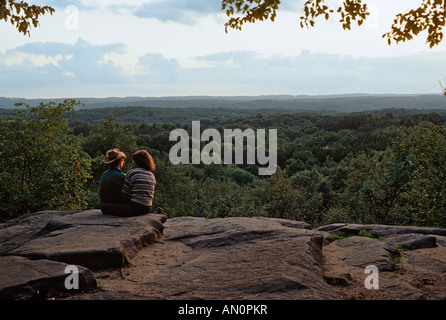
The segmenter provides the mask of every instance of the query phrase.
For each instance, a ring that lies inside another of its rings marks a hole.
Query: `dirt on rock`
[[[324,268],[328,274],[351,274],[351,279],[346,286],[340,285],[333,285],[333,289],[344,299],[349,300],[353,299],[370,300],[397,300],[404,299],[409,293],[416,294],[416,299],[437,300],[441,300],[446,299],[446,273],[436,272],[419,266],[415,266],[409,263],[409,256],[431,257],[442,262],[446,265],[446,248],[442,246],[437,246],[434,248],[425,248],[408,251],[400,250],[400,257],[395,257],[395,270],[391,271],[383,271],[379,272],[379,289],[367,289],[365,285],[367,278],[370,274],[365,272],[364,268],[351,266],[345,263],[344,259],[351,249],[347,247],[341,248],[334,242],[324,248]],[[401,292],[390,289],[400,284]]]

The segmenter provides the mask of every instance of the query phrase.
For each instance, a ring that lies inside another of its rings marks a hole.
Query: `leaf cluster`
[[[252,23],[259,21],[269,20],[274,21],[277,14],[275,13],[281,0],[222,0],[222,10],[224,10],[229,18],[228,22],[225,25],[225,31],[228,32],[228,28],[231,28],[241,30],[242,25],[246,23]]]
[[[387,38],[389,46],[394,41],[397,43],[412,39],[423,31],[428,31],[426,42],[431,48],[440,43],[443,39],[443,29],[445,25],[446,17],[446,0],[423,0],[422,4],[417,8],[413,9],[408,12],[398,14],[395,19],[390,31],[381,36]],[[304,5],[303,10],[303,15],[300,16],[300,24],[301,28],[307,27],[314,27],[316,23],[316,19],[321,16],[327,20],[335,13],[340,17],[339,20],[344,30],[351,30],[351,25],[355,20],[360,27],[370,14],[366,3],[362,0],[345,0],[341,5],[336,8],[330,7],[327,0],[307,0]],[[274,21],[277,15],[276,11],[279,10],[280,0],[222,0],[222,7],[229,19],[225,25],[226,31],[230,28],[241,30],[242,25],[246,23],[253,23],[257,21],[269,20]]]
[[[358,26],[361,26],[366,18],[369,14],[366,4],[363,4],[361,0],[346,0],[343,5],[338,7],[336,11],[340,16],[339,22],[341,23],[344,30],[351,30],[352,21],[357,21]],[[324,0],[307,0],[304,6],[304,15],[300,17],[300,27],[315,27],[315,19],[322,15],[327,21],[335,11],[335,10],[329,8]]]
[[[9,22],[16,27],[18,31],[24,35],[30,36],[30,31],[32,27],[36,28],[39,24],[39,18],[46,13],[50,13],[51,15],[56,11],[51,6],[45,6],[31,5],[26,2],[22,1],[19,2],[14,0],[0,0],[0,20],[4,20],[5,22]]]
[[[445,25],[446,17],[446,0],[423,0],[421,6],[408,12],[398,14],[394,20],[391,30],[382,36],[388,38],[389,46],[393,40],[397,43],[412,39],[423,31],[427,31],[428,34],[426,42],[431,48],[440,43],[443,39],[443,29]]]

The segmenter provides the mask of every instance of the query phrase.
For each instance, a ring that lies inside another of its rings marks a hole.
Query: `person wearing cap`
[[[107,151],[105,159],[102,161],[106,164],[109,165],[109,169],[102,174],[100,182],[100,191],[101,207],[103,203],[124,203],[128,201],[121,193],[124,184],[125,178],[125,174],[121,171],[125,163],[126,156],[123,152],[118,149],[113,149],[108,151]]]

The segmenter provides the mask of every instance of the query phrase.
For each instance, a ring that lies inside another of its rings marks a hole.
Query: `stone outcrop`
[[[48,298],[79,299],[270,299],[278,300],[375,299],[442,299],[446,297],[446,229],[376,225],[334,224],[314,229],[307,223],[289,220],[261,217],[242,217],[209,219],[194,217],[180,217],[168,219],[165,215],[149,215],[127,218],[123,218],[103,215],[98,209],[80,212],[41,212],[28,215],[0,225],[0,299],[44,299]],[[365,267],[375,265],[379,271],[379,290],[365,289]],[[75,265],[79,272],[79,290],[66,289],[65,282],[68,275],[65,267]]]
[[[26,256],[32,259],[46,259],[81,265],[89,268],[118,267],[129,262],[132,257],[145,245],[149,244],[161,235],[163,227],[162,223],[167,218],[163,215],[150,215],[128,218],[122,218],[106,215],[97,210],[91,210],[51,219],[33,238],[8,252],[14,255]]]
[[[172,264],[167,266],[156,278],[149,279],[146,284],[154,288],[160,288],[160,295],[164,298],[189,299],[336,299],[335,295],[321,275],[323,262],[322,249],[325,237],[331,238],[331,234],[309,230],[309,225],[301,222],[266,218],[221,218],[208,220],[203,218],[183,217],[169,220],[165,225],[169,231],[163,239],[164,243],[180,242],[191,250]]]
[[[90,269],[117,267],[127,264],[137,253],[142,248],[161,236],[163,229],[163,223],[166,219],[165,215],[150,215],[128,218],[122,218],[104,215],[98,209],[80,212],[38,212],[0,225],[0,284],[0,299],[12,298],[14,293],[16,298],[36,298],[46,296],[41,293],[55,294],[61,292],[70,293],[65,289],[64,280],[70,275],[64,271],[67,265],[74,265],[78,267],[80,288],[85,291],[93,289],[97,286]]]
[[[56,295],[64,295],[67,291],[65,284],[67,277],[72,274],[71,270],[67,270],[68,264],[43,259],[39,260],[31,260],[27,258],[18,256],[0,256],[1,273],[0,278],[0,299],[45,299],[50,298]],[[93,273],[89,270],[80,266],[76,268],[78,272],[79,287],[90,289],[96,288],[96,282]]]

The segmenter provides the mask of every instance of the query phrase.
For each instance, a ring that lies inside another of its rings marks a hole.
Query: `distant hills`
[[[446,110],[446,97],[440,94],[389,95],[354,94],[356,95],[326,95],[316,96],[300,95],[296,96],[290,95],[241,96],[206,96],[150,97],[129,97],[89,98],[73,98],[82,102],[85,106],[79,109],[91,109],[115,107],[141,107],[164,108],[218,108],[241,109],[284,109],[296,111],[300,110],[305,111],[361,112],[370,110],[398,108],[428,110]],[[52,99],[28,99],[0,97],[0,109],[13,109],[15,103],[23,102],[32,106],[53,101],[57,103],[62,102],[64,98]]]

